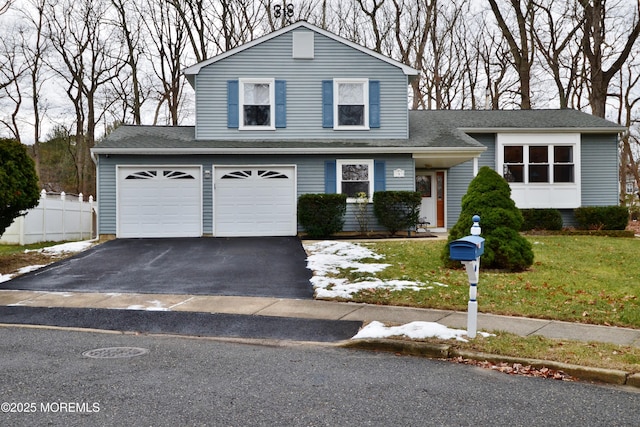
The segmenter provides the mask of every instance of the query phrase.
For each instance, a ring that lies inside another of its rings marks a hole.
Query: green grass
[[[51,246],[57,245],[65,242],[41,242],[32,244],[24,245],[0,244],[0,256],[6,256],[18,253],[22,253],[26,250],[33,250],[40,249]]]
[[[516,273],[483,270],[481,264],[478,288],[478,303],[480,312],[640,328],[640,239],[593,236],[527,236],[533,245],[535,256],[534,264],[528,271]],[[468,279],[464,269],[454,270],[443,268],[439,256],[446,242],[423,239],[417,240],[375,242],[364,244],[386,258],[382,261],[393,265],[375,275],[382,279],[402,279],[447,284],[419,291],[366,290],[354,295],[353,301],[370,303],[457,310],[466,310],[468,297]],[[358,280],[352,271],[347,274],[350,280]]]
[[[452,345],[459,349],[470,350],[490,354],[531,359],[548,360],[576,365],[619,370],[635,373],[640,371],[640,348],[597,342],[586,342],[567,340],[558,340],[537,336],[522,337],[517,335],[504,332],[497,332],[495,336],[484,338],[480,336],[468,342],[455,342],[431,339],[425,341]]]

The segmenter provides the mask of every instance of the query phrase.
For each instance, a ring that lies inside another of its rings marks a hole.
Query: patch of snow
[[[383,280],[373,277],[365,278],[356,282],[350,282],[346,279],[330,277],[339,273],[341,269],[350,269],[355,272],[372,274],[381,271],[390,266],[390,264],[378,263],[365,263],[360,260],[367,259],[379,260],[384,257],[363,246],[353,243],[338,241],[323,241],[315,243],[303,245],[308,254],[306,267],[313,271],[311,282],[315,290],[316,298],[323,299],[339,298],[351,299],[354,293],[367,289],[382,288],[397,291],[408,289],[416,291],[427,289],[433,289],[433,285],[446,287],[447,285],[435,282],[427,284],[421,282],[404,280]]]
[[[28,272],[34,271],[46,266],[47,265],[30,265],[32,266],[28,266],[18,269],[17,271],[17,275],[29,273]]]
[[[12,279],[13,277],[12,275],[8,274],[0,274],[0,283],[8,281]]]
[[[131,305],[125,308],[128,310],[136,310],[155,311],[169,311],[169,309],[164,307],[156,306],[136,305]]]
[[[81,252],[89,248],[97,242],[94,240],[87,240],[85,241],[70,242],[34,250],[25,250],[25,252],[42,252],[50,254],[57,254],[72,253]]]
[[[307,259],[307,267],[319,275],[324,275],[330,273],[338,273],[340,269],[351,269],[356,272],[373,273],[383,270],[391,264],[373,263],[362,263],[357,261],[367,258],[380,259],[384,257],[375,253],[369,249],[353,243],[336,241],[323,241],[305,246],[305,248],[310,254]]]
[[[469,341],[463,337],[467,335],[467,330],[452,329],[438,323],[433,322],[415,321],[404,325],[387,327],[382,323],[378,321],[373,321],[358,332],[352,339],[380,338],[399,337],[403,336],[412,339],[417,339],[436,338],[448,340],[453,339],[460,341],[467,342]],[[482,332],[477,332],[485,338],[494,335]]]

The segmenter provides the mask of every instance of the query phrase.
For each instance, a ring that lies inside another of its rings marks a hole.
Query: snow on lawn
[[[83,241],[70,242],[34,250],[25,250],[25,252],[42,252],[50,254],[61,254],[74,253],[81,252],[87,249],[96,243],[96,240],[89,240]]]
[[[367,259],[381,260],[383,256],[376,253],[365,247],[353,243],[338,241],[323,241],[303,245],[307,253],[307,267],[314,272],[311,282],[315,290],[316,298],[323,299],[338,298],[351,299],[353,294],[365,289],[383,288],[395,291],[406,289],[416,290],[433,289],[431,285],[420,282],[403,280],[383,280],[373,277],[367,277],[351,283],[347,279],[331,277],[339,273],[340,269],[350,269],[354,272],[374,274],[387,268],[391,264],[379,263],[365,263],[360,261]],[[437,286],[448,286],[440,283],[432,283]]]
[[[467,335],[467,330],[452,329],[440,324],[432,322],[416,321],[404,325],[387,327],[382,323],[377,321],[373,321],[359,331],[352,339],[382,338],[397,337],[403,336],[412,339],[424,339],[428,338],[451,339],[455,339],[459,341],[468,342],[463,336]],[[485,338],[494,335],[482,332],[477,332]]]
[[[89,240],[85,241],[70,242],[38,249],[30,250],[25,250],[25,253],[32,252],[39,252],[52,255],[71,254],[81,252],[89,248],[95,244],[97,240]],[[8,281],[15,277],[38,269],[47,266],[45,265],[32,265],[21,268],[13,274],[0,274],[0,283]]]

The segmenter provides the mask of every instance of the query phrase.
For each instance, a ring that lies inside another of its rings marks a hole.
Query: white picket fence
[[[94,237],[94,201],[91,195],[88,201],[83,201],[83,195],[73,196],[66,195],[64,192],[58,195],[48,195],[45,190],[42,190],[39,204],[34,208],[27,211],[26,215],[18,217],[0,238],[0,243],[21,245],[47,241],[70,241],[90,239]]]

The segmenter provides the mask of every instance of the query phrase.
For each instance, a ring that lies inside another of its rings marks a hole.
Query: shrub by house
[[[472,217],[476,214],[481,216],[480,225],[482,229],[481,236],[485,238],[485,249],[481,261],[481,267],[486,268],[503,269],[511,271],[522,271],[532,265],[534,256],[531,245],[519,232],[524,220],[521,212],[511,198],[511,190],[507,181],[489,167],[482,167],[477,175],[471,182],[466,193],[462,199],[462,210],[458,220],[449,233],[449,242],[460,238],[469,235],[472,224]],[[442,253],[443,262],[449,267],[460,267],[460,262],[449,260],[449,249],[447,244]]]

